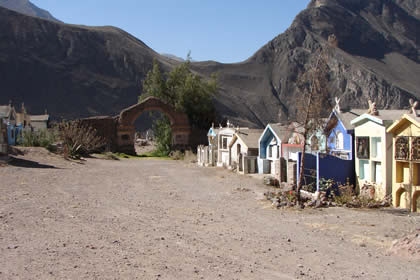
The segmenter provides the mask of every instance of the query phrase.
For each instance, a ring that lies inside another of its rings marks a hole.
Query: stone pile
[[[396,255],[403,256],[411,258],[415,260],[420,260],[420,229],[419,227],[414,234],[411,234],[400,239],[394,240],[392,245],[389,251],[389,253]]]

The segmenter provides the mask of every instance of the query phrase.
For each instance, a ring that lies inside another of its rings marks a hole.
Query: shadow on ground
[[[408,213],[410,212],[406,209],[394,208],[389,207],[391,208],[384,208],[379,210],[382,212],[383,212],[394,215],[399,216],[406,216],[410,214],[411,215],[420,215],[420,213],[415,213],[417,212],[412,213]]]
[[[31,168],[48,169],[56,169],[57,167],[50,165],[41,164],[37,162],[28,160],[11,157],[9,162],[8,165],[11,166],[27,168]]]

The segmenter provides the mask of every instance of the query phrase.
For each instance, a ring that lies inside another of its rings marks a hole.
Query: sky
[[[94,26],[110,25],[118,27],[130,33],[159,53],[168,53],[185,58],[190,50],[192,59],[197,61],[212,60],[225,63],[231,63],[243,61],[250,57],[260,48],[288,28],[297,14],[305,8],[311,0],[166,0],[30,0],[37,6],[48,11],[56,18],[66,23]]]

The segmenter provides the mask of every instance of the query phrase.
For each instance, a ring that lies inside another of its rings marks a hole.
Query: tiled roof
[[[397,129],[406,122],[408,121],[420,128],[420,116],[415,116],[412,114],[403,114],[399,120],[393,122],[393,123],[387,130],[388,133],[394,133],[396,130]]]
[[[11,109],[11,107],[7,105],[5,106],[0,106],[0,118],[5,118],[9,116]]]
[[[354,128],[351,122],[354,119],[365,113],[367,113],[368,109],[352,109],[352,110],[345,112],[340,112],[340,113],[336,111],[335,112],[337,116],[341,121],[344,127],[348,130],[352,129]]]
[[[48,114],[46,115],[31,115],[30,117],[31,121],[47,121],[49,120],[49,116]]]
[[[248,148],[258,148],[259,139],[264,130],[260,129],[244,129],[246,130],[241,130],[235,134],[235,135],[243,141]]]
[[[278,123],[271,123],[267,125],[269,125],[273,131],[281,141],[281,142],[285,142],[287,143],[290,136],[292,132],[292,129],[288,126],[290,125],[286,125]]]
[[[378,110],[379,114],[377,116],[373,116],[382,120],[399,120],[402,116],[404,114],[409,114],[408,110]]]
[[[303,129],[298,123],[294,122],[290,123],[290,124],[286,125],[278,123],[270,123],[269,125],[277,136],[281,141],[283,143],[287,144],[291,138],[293,138],[296,136],[300,138],[302,141],[301,137],[304,130]]]

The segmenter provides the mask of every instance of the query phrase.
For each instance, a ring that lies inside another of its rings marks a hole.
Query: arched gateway
[[[132,154],[135,153],[134,143],[135,139],[135,128],[134,123],[139,116],[146,111],[159,111],[167,115],[170,121],[172,130],[172,145],[177,149],[184,149],[188,147],[190,143],[191,129],[187,115],[184,113],[176,112],[174,108],[155,97],[149,97],[139,103],[122,110],[118,118],[116,130],[117,130],[117,147],[118,151]]]

